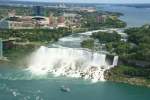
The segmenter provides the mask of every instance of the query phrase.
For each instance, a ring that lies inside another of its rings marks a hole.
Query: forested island
[[[127,41],[125,41],[121,40],[121,36],[115,32],[110,33],[108,32],[101,32],[95,33],[90,37],[93,39],[86,40],[81,43],[82,46],[86,48],[92,49],[94,45],[94,41],[92,40],[98,40],[100,44],[104,44],[103,47],[103,48],[111,53],[114,53],[120,56],[120,62],[118,66],[110,70],[106,71],[105,76],[106,79],[113,81],[127,83],[139,85],[142,85],[150,87],[150,46],[149,47],[150,39],[149,41],[150,35],[150,25],[145,25],[141,27],[131,28],[129,28],[124,31],[128,36],[128,37]]]

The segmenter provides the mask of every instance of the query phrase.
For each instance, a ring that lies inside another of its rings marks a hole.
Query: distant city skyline
[[[12,1],[28,1],[41,2],[62,2],[75,3],[150,3],[150,0],[9,0]]]

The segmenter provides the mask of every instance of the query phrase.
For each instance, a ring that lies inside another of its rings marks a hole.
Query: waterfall
[[[89,51],[80,49],[70,48],[50,48],[42,46],[39,49],[32,54],[29,64],[29,66],[28,70],[37,75],[46,75],[50,73],[54,74],[56,76],[61,76],[61,75],[69,77],[74,77],[86,79],[90,79],[94,82],[98,81],[99,80],[103,81],[105,80],[103,75],[104,71],[110,68],[110,67],[105,60],[107,55],[98,53],[93,53]]]
[[[56,76],[76,77],[77,78],[89,79],[93,82],[101,81],[105,81],[104,76],[104,72],[109,69],[117,65],[118,61],[118,57],[116,56],[109,56],[105,54],[101,53],[88,51],[87,49],[83,49],[81,46],[81,42],[84,40],[89,39],[90,35],[92,35],[93,32],[106,31],[110,31],[108,30],[93,30],[95,31],[90,31],[82,33],[77,33],[61,38],[56,42],[52,44],[51,43],[48,47],[42,46],[36,51],[32,54],[29,60],[28,70],[35,75],[45,75],[52,74]]]

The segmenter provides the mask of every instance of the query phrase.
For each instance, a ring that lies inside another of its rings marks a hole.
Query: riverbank
[[[148,71],[146,72],[144,71],[146,70],[138,68],[126,66],[118,66],[116,67],[106,71],[104,77],[105,75],[105,79],[109,81],[120,83],[125,83],[133,85],[142,86],[149,87],[150,89],[150,81],[149,77],[146,78],[145,76],[147,75],[143,73],[146,73],[148,74],[149,73]],[[144,74],[142,75],[137,75],[140,74],[142,73]],[[132,75],[129,75],[130,72]]]

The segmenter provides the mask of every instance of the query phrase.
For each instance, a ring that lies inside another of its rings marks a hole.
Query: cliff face
[[[120,73],[119,74],[117,69],[119,68],[115,67],[117,68],[113,68],[109,70],[105,71],[104,76],[105,79],[109,81],[117,82],[121,83],[125,83],[133,85],[143,86],[150,87],[150,80],[146,78],[142,77],[138,77],[132,76],[133,77],[126,75],[124,75]]]

